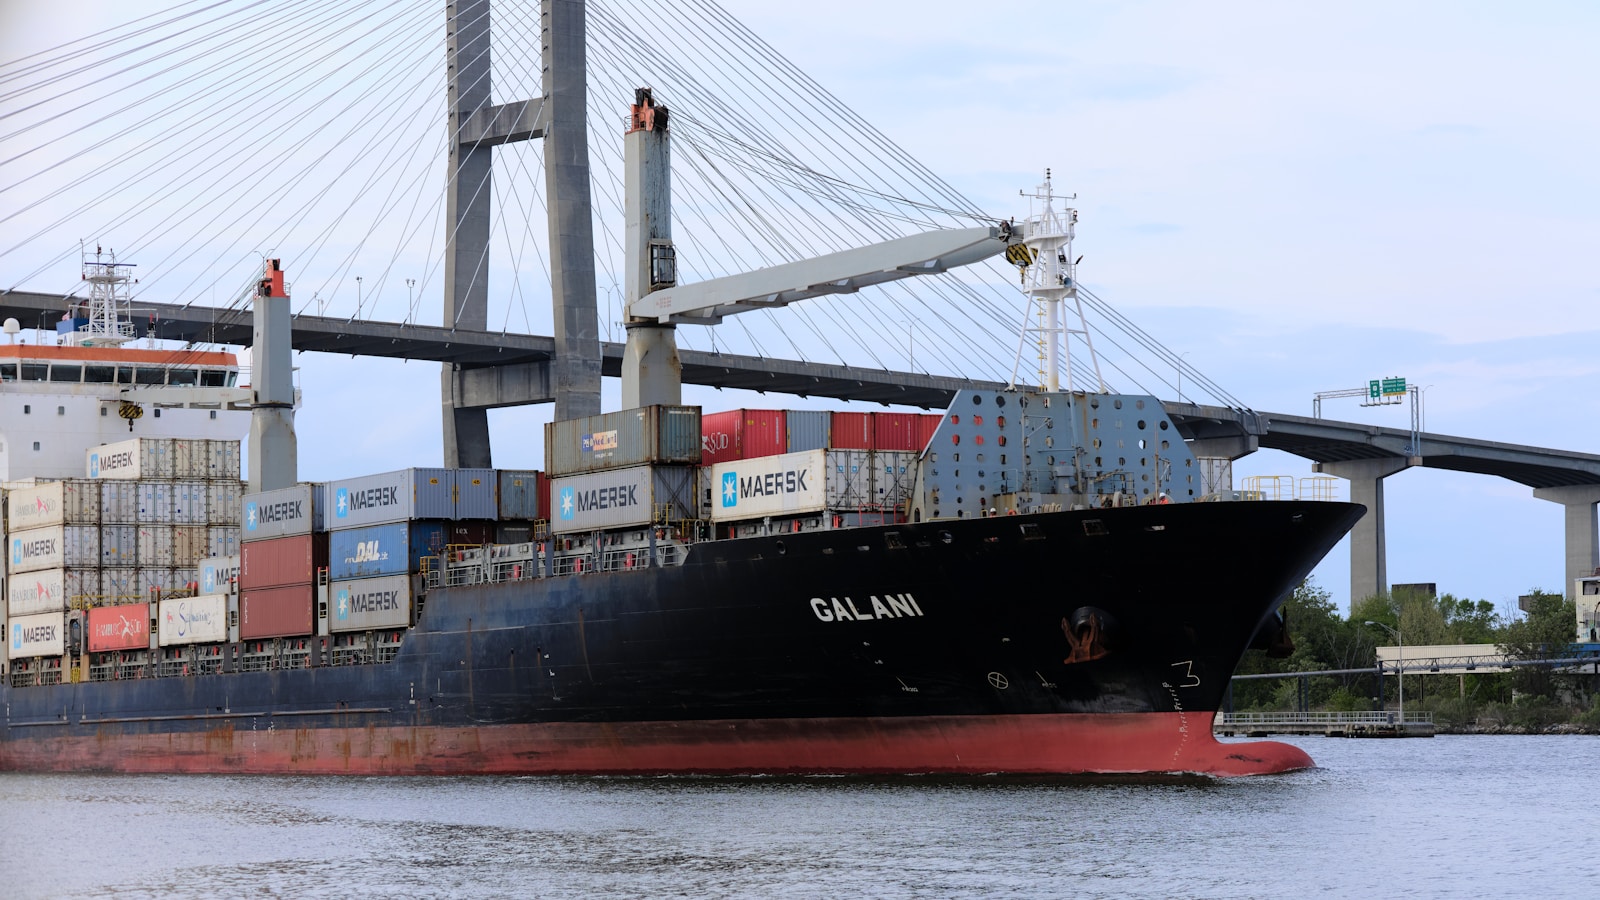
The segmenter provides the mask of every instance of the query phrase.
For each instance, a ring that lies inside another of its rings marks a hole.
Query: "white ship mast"
[[[1030,207],[1040,211],[1029,217],[1021,230],[1025,241],[1007,251],[1007,259],[1020,267],[1022,287],[1029,299],[1009,387],[1015,388],[1022,362],[1022,352],[1031,334],[1038,353],[1038,385],[1040,389],[1054,392],[1062,389],[1060,372],[1066,372],[1066,389],[1073,391],[1070,342],[1070,335],[1081,334],[1087,348],[1096,383],[1093,389],[1103,393],[1106,389],[1077,291],[1076,262],[1071,252],[1078,212],[1071,206],[1056,212],[1050,174],[1047,168],[1044,181],[1032,195],[1019,191],[1019,195],[1030,197]],[[1068,328],[1062,321],[1063,301],[1072,300],[1078,323],[1078,328]]]
[[[98,245],[91,261],[85,245],[80,244],[82,280],[90,285],[90,298],[72,303],[67,314],[70,319],[82,319],[88,322],[61,335],[63,343],[81,346],[119,346],[134,339],[135,332],[131,317],[131,285],[134,281],[130,271],[134,264],[116,262],[114,251],[103,251]]]

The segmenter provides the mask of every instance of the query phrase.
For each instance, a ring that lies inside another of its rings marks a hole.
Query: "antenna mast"
[[[1007,259],[1020,268],[1022,286],[1029,300],[1021,333],[1010,385],[1015,388],[1023,349],[1031,334],[1038,351],[1038,378],[1040,390],[1061,391],[1061,371],[1066,371],[1066,390],[1073,390],[1070,343],[1070,335],[1080,334],[1087,346],[1098,392],[1105,392],[1106,388],[1077,291],[1076,266],[1071,247],[1078,215],[1076,208],[1067,207],[1056,212],[1050,170],[1046,169],[1044,181],[1032,195],[1019,191],[1019,195],[1029,197],[1038,213],[1029,217],[1022,230],[1024,241],[1007,252]],[[1068,299],[1072,300],[1078,322],[1078,328],[1068,328],[1062,321],[1062,303]],[[1076,200],[1076,194],[1062,199]]]
[[[77,320],[73,329],[62,334],[65,342],[82,346],[117,346],[134,339],[135,331],[131,318],[131,285],[134,281],[130,271],[134,264],[116,262],[114,251],[104,251],[98,245],[91,260],[85,244],[80,242],[81,279],[90,286],[90,298],[71,303],[67,314],[68,320]]]

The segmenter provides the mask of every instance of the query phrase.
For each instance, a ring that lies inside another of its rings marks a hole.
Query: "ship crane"
[[[920,275],[937,274],[1002,254],[1018,239],[1011,225],[1003,222],[992,226],[926,232],[835,253],[687,285],[677,284],[675,251],[670,232],[670,156],[667,108],[655,104],[648,87],[637,90],[625,139],[627,227],[626,342],[623,364],[622,408],[681,403],[682,371],[673,333],[677,324],[715,325],[731,314],[779,307],[818,296],[855,292],[866,287]]]

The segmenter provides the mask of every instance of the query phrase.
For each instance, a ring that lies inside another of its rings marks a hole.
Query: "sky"
[[[860,4],[813,0],[802,15],[762,1],[728,0],[726,7],[778,51],[984,210],[1002,218],[1027,214],[1022,197],[1049,167],[1057,189],[1077,194],[1080,280],[1193,366],[1256,410],[1310,415],[1313,395],[1395,375],[1422,387],[1428,432],[1600,453],[1600,278],[1591,262],[1600,243],[1600,118],[1592,113],[1600,82],[1592,50],[1600,31],[1600,10],[1585,3],[1058,3],[1045,13],[933,0]],[[1414,468],[1386,480],[1389,581],[1437,583],[1441,591],[1494,602],[1507,612],[1529,588],[1562,591],[1562,510],[1509,480]],[[300,474],[310,481],[440,462],[437,366],[301,353]],[[549,406],[491,412],[497,466],[539,468]],[[0,51],[10,57],[54,44],[77,27],[28,3],[0,5]],[[685,400],[708,408],[828,406],[817,401],[689,388]],[[1406,428],[1407,410],[1336,399],[1323,407],[1326,417]],[[1267,450],[1237,462],[1234,475],[1311,475],[1309,461]],[[1348,604],[1348,547],[1342,543],[1314,574],[1342,607]],[[18,284],[18,259],[0,256],[0,283],[45,291],[45,281]],[[111,19],[167,4],[102,4]],[[350,268],[325,291],[350,302]],[[1250,565],[1251,547],[1240,547],[1217,568]],[[534,309],[530,330],[549,334],[547,311]],[[617,384],[606,383],[606,409],[619,405]],[[1170,399],[1176,384],[1147,386]]]

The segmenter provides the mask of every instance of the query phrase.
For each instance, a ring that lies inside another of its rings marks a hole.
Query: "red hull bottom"
[[[1196,773],[1218,776],[1269,774],[1311,767],[1314,761],[1301,749],[1277,742],[1219,743],[1212,735],[1209,712],[881,718],[724,720],[595,724],[559,723],[470,727],[418,726],[248,730],[227,725],[208,731],[147,735],[106,734],[74,737],[16,736],[0,745],[0,768],[27,771],[395,775],[530,774],[1051,774]]]

